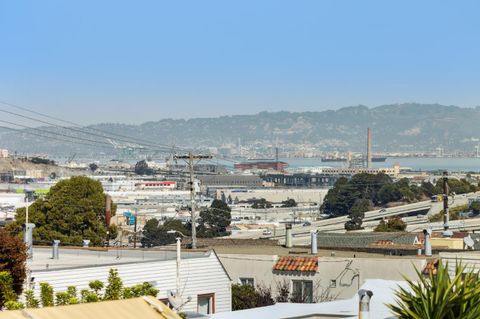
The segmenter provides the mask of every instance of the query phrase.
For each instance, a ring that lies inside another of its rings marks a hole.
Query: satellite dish
[[[464,239],[463,240],[465,245],[469,248],[475,249],[474,248],[475,241],[469,236],[468,237],[464,237]]]
[[[171,291],[169,291],[168,294],[168,301],[171,306],[175,309],[177,310],[181,308],[183,305],[183,301],[181,297],[182,296],[177,296]]]

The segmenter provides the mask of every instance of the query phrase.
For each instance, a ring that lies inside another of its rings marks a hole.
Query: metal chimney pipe
[[[313,255],[317,255],[318,250],[317,243],[317,231],[315,230],[311,230],[310,234],[311,238],[311,254]]]
[[[367,168],[371,168],[372,166],[372,161],[371,144],[371,130],[369,127],[367,130]]]
[[[25,226],[24,240],[26,245],[27,251],[27,259],[33,259],[33,229],[35,228],[35,224],[31,223],[26,223]]]
[[[370,302],[373,295],[373,292],[369,290],[362,289],[358,291],[359,299],[359,314],[358,318],[361,319],[366,319],[370,318]]]
[[[287,248],[291,248],[292,246],[292,224],[286,224],[285,227],[285,237],[286,235],[285,242],[285,247]]]
[[[59,248],[60,240],[53,240],[52,251],[52,259],[59,259]]]
[[[425,256],[430,257],[432,256],[432,249],[431,245],[430,238],[432,231],[431,229],[425,229],[423,230],[424,236],[424,246]]]

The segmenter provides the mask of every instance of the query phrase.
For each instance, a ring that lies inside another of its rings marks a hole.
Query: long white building
[[[66,291],[68,286],[76,286],[78,291],[88,288],[88,282],[98,279],[106,283],[110,268],[116,268],[125,286],[130,286],[146,282],[153,284],[159,291],[157,298],[168,303],[168,293],[176,291],[176,251],[142,250],[115,250],[103,251],[84,249],[59,249],[59,259],[52,259],[52,250],[45,248],[34,248],[33,261],[28,265],[31,271],[32,285],[36,295],[40,295],[40,283],[46,282],[53,286],[55,292]],[[188,300],[182,310],[209,314],[231,310],[231,286],[230,279],[214,251],[183,251],[180,267],[180,293],[184,301]]]

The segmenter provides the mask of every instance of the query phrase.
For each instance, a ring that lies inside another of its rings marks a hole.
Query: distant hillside
[[[244,145],[255,142],[266,143],[311,143],[326,150],[333,149],[358,151],[365,149],[366,128],[371,127],[373,131],[374,147],[376,151],[397,151],[430,150],[440,146],[448,150],[472,150],[479,140],[480,108],[462,108],[448,105],[412,104],[387,105],[371,108],[364,106],[347,107],[336,110],[297,113],[285,112],[263,112],[253,115],[244,115],[224,116],[216,118],[200,118],[185,120],[164,119],[136,125],[116,124],[108,123],[91,126],[93,128],[133,137],[140,138],[164,144],[201,147],[218,146],[229,143],[237,143],[239,138]],[[97,153],[99,149],[104,152],[112,152],[108,147],[93,150],[87,146],[75,145],[54,140],[46,140],[41,137],[34,137],[16,132],[0,130],[0,146],[21,152],[30,151],[50,153],[61,153],[84,152]],[[58,128],[43,128],[58,131]]]

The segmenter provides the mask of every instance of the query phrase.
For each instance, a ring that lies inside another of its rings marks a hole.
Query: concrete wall
[[[241,278],[254,278],[255,285],[264,285],[272,288],[273,295],[277,295],[277,287],[284,282],[291,286],[291,280],[312,280],[317,298],[323,293],[328,291],[330,295],[338,299],[344,299],[352,297],[363,283],[368,279],[403,280],[402,275],[412,278],[416,278],[415,268],[422,270],[426,263],[425,259],[407,258],[352,258],[320,257],[317,273],[309,274],[298,272],[274,272],[273,267],[278,257],[274,255],[255,255],[221,254],[219,258],[232,279],[233,283],[239,283]]]

